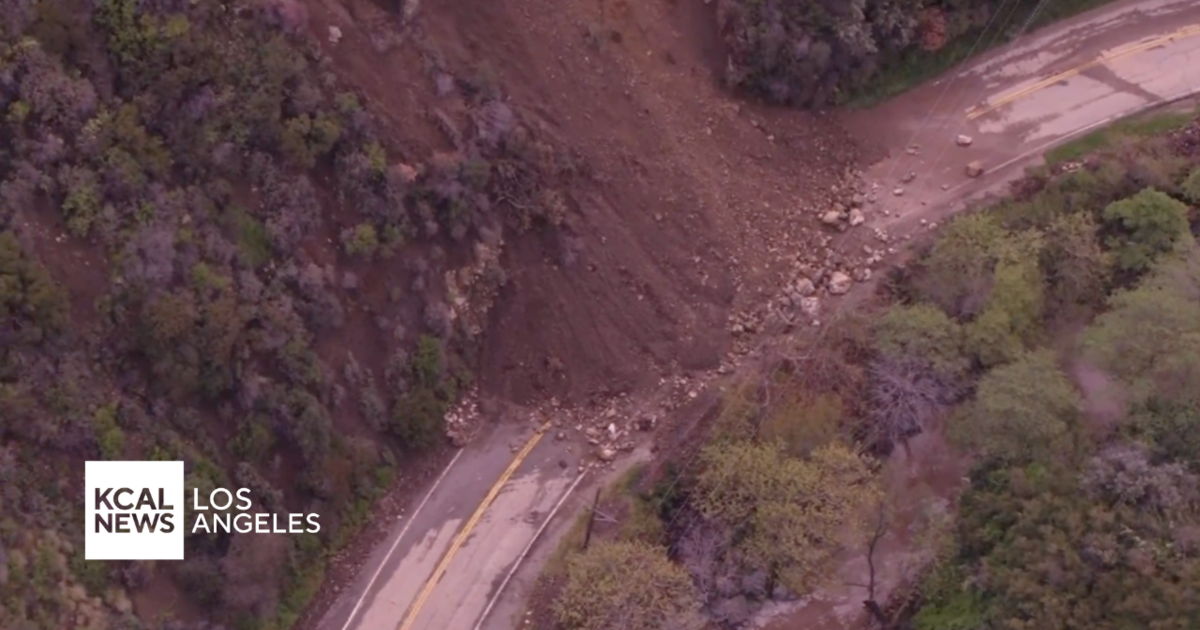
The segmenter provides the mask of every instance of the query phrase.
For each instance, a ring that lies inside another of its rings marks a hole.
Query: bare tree
[[[866,428],[866,442],[881,452],[889,452],[897,444],[907,444],[907,439],[924,431],[933,417],[948,404],[959,397],[959,388],[950,377],[939,374],[925,362],[918,359],[881,357],[871,363],[868,369],[868,393],[869,403]]]
[[[885,505],[882,501],[878,506],[875,526],[868,540],[866,559],[868,566],[868,580],[866,584],[852,583],[848,585],[862,587],[867,590],[867,597],[862,603],[864,608],[883,630],[889,630],[893,624],[877,601],[875,553],[879,543],[886,534],[890,526],[890,522],[887,517]]]

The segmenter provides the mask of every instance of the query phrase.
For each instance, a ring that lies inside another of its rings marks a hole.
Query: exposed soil
[[[388,113],[405,145],[440,149],[437,135],[422,130],[423,113],[442,106],[432,87],[430,63],[477,83],[497,86],[513,108],[542,123],[543,131],[579,153],[591,177],[570,191],[572,212],[558,234],[533,234],[510,242],[503,263],[510,280],[492,313],[478,373],[482,394],[525,403],[550,395],[573,401],[608,392],[635,391],[654,384],[661,373],[715,368],[731,345],[726,323],[730,311],[768,296],[786,266],[782,252],[806,248],[812,241],[812,215],[800,209],[824,204],[831,187],[856,160],[857,150],[835,117],[746,105],[721,90],[714,70],[722,60],[710,7],[700,3],[603,4],[590,0],[511,0],[421,4],[411,23],[367,0],[311,0],[309,27],[331,56],[339,76],[367,92],[376,110]],[[337,26],[343,34],[339,44],[329,44],[328,27]]]
[[[509,280],[491,312],[477,368],[480,398],[532,406],[552,396],[568,404],[586,404],[619,392],[637,395],[658,386],[661,376],[707,372],[732,364],[731,314],[760,308],[794,277],[797,256],[820,251],[831,234],[817,216],[849,195],[844,183],[866,158],[879,159],[879,143],[867,154],[850,138],[840,116],[767,107],[747,102],[725,91],[717,79],[724,61],[711,4],[660,0],[644,3],[596,0],[462,0],[451,3],[401,3],[417,11],[405,22],[402,8],[365,0],[304,0],[310,32],[330,57],[339,78],[362,91],[401,149],[426,155],[454,148],[435,122],[438,113],[462,106],[439,85],[450,75],[479,89],[498,90],[507,104],[543,134],[576,153],[587,174],[568,191],[570,211],[562,229],[509,237],[502,262]],[[386,532],[405,497],[390,497],[364,536],[332,563],[326,586],[300,627],[308,627],[353,576],[380,532]],[[333,341],[338,348],[349,348],[371,368],[376,363],[370,343],[350,335]],[[841,239],[857,250],[868,235]],[[685,430],[673,451],[696,438]],[[693,404],[710,409],[713,403],[707,393]],[[336,45],[329,36],[331,26],[342,33]],[[362,269],[364,279],[379,270]]]

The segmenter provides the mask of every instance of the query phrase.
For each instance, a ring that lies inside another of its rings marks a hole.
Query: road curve
[[[849,115],[849,124],[870,143],[888,148],[890,156],[867,170],[868,180],[880,183],[880,204],[887,212],[870,217],[873,225],[893,231],[911,228],[920,219],[934,221],[959,207],[958,200],[996,185],[1026,161],[1056,143],[1121,116],[1196,92],[1200,87],[1200,4],[1189,0],[1132,0],[1118,3],[1034,33],[873,110]],[[413,512],[405,517],[373,555],[356,582],[347,588],[319,622],[316,630],[472,630],[552,509],[560,504],[578,476],[579,454],[567,452],[565,444],[527,427],[496,427],[493,435],[483,436],[459,455]],[[989,171],[980,179],[967,179],[963,173],[964,163],[979,159]],[[524,589],[509,588],[500,607],[509,613],[517,607]],[[511,623],[510,615],[493,613],[484,630],[506,630]],[[973,136],[969,148],[954,145],[958,133]],[[819,624],[833,619],[805,614],[803,622]],[[560,519],[583,503],[571,500]],[[905,188],[901,197],[890,194],[893,185]],[[904,150],[913,143],[921,146],[914,156]],[[846,594],[856,609],[861,594]],[[536,566],[522,567],[521,574],[536,574]],[[904,184],[898,183],[911,172],[917,177]]]
[[[579,476],[578,456],[540,428],[500,426],[460,452],[422,499],[415,510],[396,523],[393,533],[374,553],[356,582],[345,590],[317,624],[318,630],[471,630],[488,605],[495,588],[529,544],[547,516]]]
[[[889,148],[889,156],[867,170],[867,179],[879,184],[880,211],[869,224],[895,233],[912,231],[921,219],[933,223],[961,209],[964,202],[1017,176],[1048,149],[1121,118],[1196,94],[1200,87],[1200,4],[1190,0],[1131,0],[1116,3],[1035,32],[874,109],[849,115],[850,128],[859,130],[865,140]],[[984,177],[969,179],[964,165],[977,159],[986,170]],[[959,134],[973,138],[969,147],[955,146]],[[896,187],[903,189],[901,196],[892,194]],[[915,155],[905,149],[916,144]]]

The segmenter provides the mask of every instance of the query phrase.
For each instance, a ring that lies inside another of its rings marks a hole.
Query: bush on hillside
[[[903,65],[911,65],[939,54],[943,47],[986,34],[984,45],[1001,40],[1001,30],[1011,31],[1023,27],[1031,16],[1036,24],[1102,3],[1106,0],[1073,0],[1048,8],[1033,0],[1018,0],[1016,8],[1003,1],[929,0],[720,0],[718,4],[718,29],[724,39],[729,56],[726,78],[731,85],[757,94],[774,102],[814,108],[841,101],[868,86],[883,71]],[[962,51],[954,49],[954,56],[961,59]]]
[[[571,558],[568,565],[566,586],[554,605],[556,617],[564,630],[622,630],[633,628],[644,630],[698,630],[706,625],[699,613],[699,598],[686,571],[671,561],[663,548],[636,541],[612,541],[598,544]]]

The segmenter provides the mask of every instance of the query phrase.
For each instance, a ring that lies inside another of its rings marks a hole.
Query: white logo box
[[[85,466],[85,560],[184,560],[184,461],[86,461]],[[105,500],[97,501],[98,492]]]

